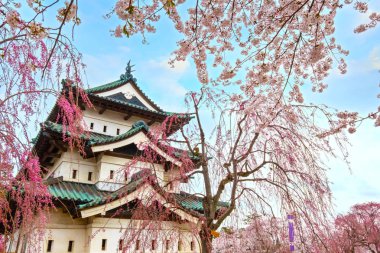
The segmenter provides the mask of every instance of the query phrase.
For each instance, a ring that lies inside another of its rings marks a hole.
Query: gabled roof
[[[70,201],[75,201],[77,210],[81,210],[106,204],[130,194],[134,192],[146,183],[148,183],[169,202],[188,212],[193,215],[199,216],[203,214],[204,210],[202,205],[203,199],[201,198],[185,192],[175,193],[167,193],[159,186],[152,175],[144,170],[144,173],[139,172],[139,176],[132,176],[132,181],[115,192],[107,192],[101,191],[94,185],[82,183],[63,181],[62,178],[51,179],[47,181],[49,191],[54,198],[61,200]],[[228,203],[224,202],[219,202],[217,208],[228,207]]]
[[[117,100],[138,106],[142,107],[147,108],[136,96],[132,96],[129,98],[125,97],[127,96],[121,92],[117,92],[119,93],[116,93],[105,97]]]
[[[131,78],[129,79],[121,79],[102,85],[87,89],[84,91],[88,94],[96,95],[99,93],[108,91],[121,87],[121,86],[130,84],[142,97],[144,97],[147,102],[154,108],[159,112],[163,112],[163,110],[146,95],[139,87],[136,83],[135,79]],[[119,94],[118,96],[108,96],[108,98],[112,98],[116,100],[122,101],[125,100],[123,94]],[[141,105],[142,104],[140,100],[139,100],[134,97],[135,99],[127,101],[124,102],[128,102],[131,104]],[[146,108],[143,104],[142,106]]]
[[[167,112],[163,110],[156,104],[141,90],[132,74],[132,67],[129,61],[125,73],[120,76],[119,80],[114,81],[109,83],[84,90],[92,104],[104,110],[108,109],[122,113],[125,113],[127,118],[134,115],[147,119],[152,122],[163,122],[168,117],[175,116],[175,122],[171,123],[172,127],[169,131],[170,134],[176,131],[181,127],[189,122],[193,118],[190,114],[184,113]],[[119,88],[123,86],[128,86],[130,85],[137,95],[138,97],[135,96],[127,97],[122,93],[116,90],[113,94],[108,92]],[[71,89],[76,90],[77,86],[73,85],[69,81],[64,79],[62,82],[63,88],[62,92],[67,95],[65,90]],[[48,118],[51,121],[55,121],[58,113],[58,108],[55,104]],[[79,95],[79,104],[85,109],[83,98]]]
[[[137,102],[134,100],[121,99],[110,96],[102,96],[92,93],[88,93],[89,98],[91,102],[97,105],[102,105],[110,107],[121,112],[128,112],[128,110],[135,109],[139,110],[141,114],[142,113],[150,114],[160,118],[163,120],[167,117],[171,116],[175,116],[179,119],[190,119],[192,118],[189,114],[183,113],[166,112],[161,109],[157,111],[152,110],[141,104],[141,101]]]
[[[136,78],[134,78],[132,74],[133,70],[132,69],[133,65],[131,65],[130,60],[126,66],[125,73],[121,74],[119,80],[113,81],[113,82],[102,85],[85,90],[87,94],[88,93],[91,94],[95,94],[104,92],[119,88],[120,87],[124,85],[129,84],[136,90],[138,94],[144,98],[154,109],[158,111],[163,112],[163,110],[156,104],[141,90],[137,84],[137,82]],[[123,99],[123,97],[117,95],[116,99]],[[141,101],[137,100],[131,102],[132,104],[137,102],[137,101],[141,103]]]

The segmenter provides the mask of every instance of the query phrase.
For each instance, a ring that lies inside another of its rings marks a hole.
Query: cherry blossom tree
[[[350,5],[359,12],[367,13],[369,1],[307,0],[245,0],[217,1],[195,0],[187,10],[185,0],[150,1],[116,0],[114,11],[122,23],[115,28],[114,35],[118,37],[155,32],[155,24],[163,14],[173,21],[174,26],[183,37],[173,55],[172,63],[192,58],[196,66],[199,81],[204,85],[201,91],[190,94],[187,101],[195,120],[188,128],[184,129],[178,139],[193,155],[200,157],[200,169],[183,171],[181,180],[192,177],[199,179],[204,191],[204,218],[200,232],[203,252],[211,252],[212,233],[235,214],[254,210],[258,214],[294,213],[297,218],[296,228],[301,247],[307,247],[306,239],[316,234],[317,224],[326,223],[330,210],[330,192],[323,156],[340,153],[346,159],[344,128],[353,133],[358,122],[367,118],[374,119],[376,127],[380,125],[379,110],[362,117],[353,112],[335,112],[324,106],[313,105],[304,101],[302,88],[309,85],[314,92],[321,92],[328,87],[324,79],[335,66],[344,74],[347,66],[344,59],[348,52],[341,47],[334,37],[334,19],[340,8]],[[74,27],[81,22],[77,15],[78,0],[50,2],[28,0],[24,7],[13,1],[0,1],[1,28],[0,33],[1,56],[0,140],[1,158],[0,162],[1,222],[5,243],[17,243],[16,231],[25,234],[32,228],[29,223],[37,213],[42,225],[46,220],[43,214],[50,202],[40,177],[40,167],[30,148],[29,125],[41,111],[40,106],[46,103],[46,94],[57,96],[63,121],[74,137],[83,130],[79,125],[81,115],[76,103],[78,97],[84,95],[77,89],[78,94],[72,94],[71,84],[82,85],[80,54],[76,51],[64,29],[68,23]],[[380,13],[370,13],[368,23],[355,28],[355,32],[360,33],[375,27],[380,20]],[[52,28],[42,20],[48,11],[55,11],[58,24]],[[73,81],[65,90],[65,94],[60,93],[59,80],[61,76]],[[23,17],[21,8],[30,8],[35,13],[29,20]],[[219,200],[227,200],[231,205],[223,210],[217,209]],[[157,142],[166,144],[171,140],[160,134]],[[337,148],[332,147],[333,141]]]
[[[334,115],[324,106],[308,105],[295,102],[286,103],[276,98],[276,87],[268,86],[251,97],[243,92],[220,90],[213,87],[203,87],[199,93],[193,92],[189,94],[186,100],[189,109],[188,113],[195,118],[175,135],[172,128],[176,126],[176,116],[167,118],[160,127],[149,129],[150,141],[137,147],[143,152],[124,168],[126,174],[130,173],[135,163],[140,162],[167,165],[162,157],[148,147],[157,146],[179,163],[179,173],[169,179],[168,184],[178,185],[182,182],[187,182],[196,198],[202,198],[203,211],[196,226],[192,226],[192,231],[199,240],[202,252],[206,253],[223,247],[228,241],[218,240],[213,245],[213,237],[216,231],[232,222],[238,224],[242,222],[241,218],[253,213],[263,217],[279,217],[279,222],[275,219],[252,219],[249,227],[244,232],[238,231],[236,235],[253,250],[260,247],[270,251],[277,245],[273,240],[278,239],[279,247],[274,250],[283,250],[283,245],[289,246],[281,219],[292,213],[296,218],[294,223],[296,248],[305,252],[319,252],[315,245],[326,248],[324,229],[328,228],[332,217],[331,192],[326,172],[329,168],[324,162],[326,158],[338,156],[347,158],[345,133],[337,131],[331,134],[331,129],[336,129],[344,118],[351,115],[341,115],[334,120]],[[137,219],[148,216],[140,229],[125,230],[125,238],[130,242],[125,249],[132,245],[133,240],[146,228],[159,228],[162,221],[170,220],[171,213],[163,207],[157,206],[144,212],[147,203],[155,203],[154,199],[144,196],[144,202],[132,212],[131,217]],[[160,193],[170,200],[170,193]],[[221,201],[228,202],[228,205],[220,206]],[[268,242],[268,232],[273,238]],[[149,176],[146,180],[158,180]],[[327,124],[318,124],[323,120]],[[123,211],[122,207],[115,215]],[[157,236],[152,233],[149,238]]]
[[[307,242],[308,246],[308,252],[345,253],[361,253],[370,252],[375,253],[379,252],[380,224],[379,220],[380,208],[379,203],[370,202],[368,203],[358,204],[354,205],[348,213],[344,215],[339,215],[335,218],[335,222],[330,222],[326,227],[316,226],[318,235],[322,241],[316,241],[309,238]],[[235,252],[239,249],[243,252],[289,252],[287,241],[287,237],[286,224],[276,219],[269,219],[257,216],[251,216],[247,224],[244,228],[236,229],[224,228],[219,238],[215,239],[213,243],[215,252]]]
[[[276,96],[267,95],[277,92],[274,87],[269,86],[262,92],[250,97],[245,97],[243,107],[240,101],[246,94],[216,94],[209,90],[205,89],[199,94],[192,94],[191,102],[195,110],[196,124],[193,129],[183,133],[190,150],[199,147],[200,153],[205,155],[201,158],[201,170],[192,172],[191,175],[198,173],[204,178],[206,220],[200,237],[210,238],[210,231],[218,229],[226,218],[237,211],[241,214],[246,210],[254,210],[260,215],[271,214],[274,218],[279,211],[282,217],[286,217],[286,213],[294,213],[297,218],[296,228],[301,242],[309,229],[313,229],[314,224],[327,222],[327,218],[330,211],[329,201],[331,193],[325,172],[327,168],[320,156],[329,154],[336,155],[331,145],[334,140],[344,154],[345,136],[339,133],[329,137],[326,133],[335,125],[330,125],[325,129],[315,124],[314,118],[331,116],[323,107],[308,106],[297,103],[286,104],[279,101]],[[210,136],[206,137],[204,126],[208,123],[203,123],[199,114],[199,110],[202,105],[213,109],[216,116],[215,123]],[[223,198],[230,202],[230,206],[222,213],[218,215],[215,204]],[[206,252],[209,245],[205,244],[202,249]],[[339,122],[330,121],[329,124],[339,124]]]
[[[251,94],[268,84],[277,87],[278,91],[275,95],[279,101],[287,92],[298,102],[303,102],[302,90],[304,86],[310,86],[314,92],[321,92],[329,86],[323,81],[335,66],[342,74],[346,73],[347,64],[344,59],[349,52],[341,47],[334,37],[335,27],[335,18],[338,11],[347,6],[351,6],[360,13],[367,13],[369,9],[369,0],[363,0],[271,0],[259,1],[243,0],[219,1],[199,0],[190,2],[185,0],[174,1],[170,0],[164,1],[158,0],[142,3],[140,1],[118,0],[115,5],[114,12],[121,19],[121,24],[116,27],[114,33],[115,37],[130,36],[136,34],[144,35],[148,32],[155,32],[155,24],[163,15],[171,19],[176,30],[183,35],[183,39],[177,42],[178,48],[174,51],[171,63],[185,60],[190,56],[193,60],[197,69],[198,79],[202,84],[219,85],[227,85],[236,84],[247,93]],[[375,119],[375,125],[380,126],[379,110],[360,117],[356,113],[340,127],[349,128],[349,132],[355,132],[355,124],[365,118]],[[361,33],[375,27],[380,20],[380,13],[373,12],[368,14],[368,23],[362,24],[355,28],[354,33]]]
[[[306,251],[311,252],[312,245],[306,241],[319,242],[326,248],[318,232],[328,226],[331,193],[325,171],[324,156],[340,154],[343,159],[348,158],[345,148],[346,138],[343,133],[346,128],[349,133],[354,133],[359,122],[365,119],[373,119],[376,127],[380,125],[380,108],[362,116],[355,112],[338,112],[324,105],[314,105],[304,99],[303,94],[308,85],[313,92],[323,92],[328,86],[324,80],[335,67],[344,75],[347,67],[345,58],[349,53],[334,38],[336,13],[343,7],[351,6],[360,13],[367,13],[369,1],[307,0],[280,0],[250,1],[246,0],[218,1],[197,0],[193,2],[185,1],[165,1],[153,0],[147,3],[127,0],[118,0],[113,11],[121,19],[121,24],[115,28],[114,35],[118,37],[155,32],[155,25],[163,14],[173,21],[175,28],[183,37],[173,55],[171,63],[192,58],[196,66],[198,79],[205,87],[198,93],[192,93],[188,101],[196,123],[181,134],[189,150],[201,154],[201,168],[191,173],[184,173],[188,176],[198,176],[204,191],[205,220],[201,225],[202,252],[211,252],[212,231],[217,229],[236,212],[243,213],[246,209],[262,214],[279,212],[284,215],[289,212],[295,213],[297,218],[298,241]],[[361,33],[375,27],[380,20],[380,13],[368,13],[368,23],[356,27],[354,33]],[[221,212],[217,208],[217,202],[223,198],[230,202],[230,207]],[[203,117],[202,110],[212,111],[208,117]]]
[[[59,98],[58,104],[61,109],[59,115],[68,128],[75,133],[82,130],[77,126],[80,121],[80,111],[71,89],[67,87],[66,94],[62,93],[59,79],[64,77],[74,81],[80,88],[82,84],[81,79],[82,68],[81,57],[71,42],[70,36],[64,32],[64,27],[77,25],[80,21],[77,15],[77,3],[73,0],[65,2],[55,1],[17,1],[8,0],[0,2],[0,113],[0,214],[1,252],[6,251],[14,245],[17,251],[22,245],[18,244],[23,236],[28,243],[30,252],[38,249],[33,249],[33,244],[41,238],[44,225],[47,221],[47,210],[51,204],[50,197],[45,186],[42,181],[41,172],[44,168],[40,165],[37,156],[31,151],[32,133],[33,126],[37,126],[46,104],[50,102],[51,97]],[[56,22],[47,23],[44,16],[56,13]],[[31,11],[32,15],[25,15]]]
[[[214,240],[214,252],[224,253],[241,252],[273,252],[289,252],[289,247],[287,242],[288,238],[286,223],[273,217],[272,218],[256,216],[251,216],[248,220],[247,226],[239,229],[223,228],[220,237]]]
[[[347,215],[338,215],[335,221],[335,233],[332,241],[331,242],[335,252],[369,252],[376,253],[380,252],[380,203],[369,202],[369,203],[358,204],[353,206]]]
[[[231,220],[240,223],[238,217],[243,217],[253,212],[264,217],[285,217],[290,212],[297,217],[295,224],[297,247],[310,253],[313,246],[310,241],[322,242],[322,238],[319,236],[320,224],[327,226],[332,210],[330,203],[331,193],[323,157],[336,155],[347,156],[345,149],[346,139],[344,133],[337,131],[333,135],[330,131],[341,124],[340,119],[336,121],[326,107],[296,103],[285,103],[273,96],[277,91],[275,87],[268,85],[265,89],[251,97],[243,92],[234,92],[205,87],[198,93],[190,93],[186,101],[189,107],[189,112],[195,119],[177,135],[166,135],[170,130],[170,120],[175,122],[175,118],[169,118],[156,133],[151,135],[155,145],[163,147],[168,154],[174,154],[173,143],[180,144],[183,150],[190,150],[189,154],[184,153],[178,158],[185,166],[180,166],[180,172],[177,178],[170,178],[172,184],[190,180],[190,186],[193,185],[197,196],[203,198],[203,213],[199,227],[193,229],[200,239],[202,252],[211,252],[212,248],[213,233]],[[160,163],[156,155],[151,155],[149,148],[145,148],[144,162]],[[264,231],[271,232],[264,228],[263,234],[257,234],[257,240],[264,243],[267,237]],[[261,222],[253,220],[253,228],[248,229],[245,234],[252,233]],[[228,201],[228,207],[220,208],[219,201]],[[315,123],[323,119],[328,122],[323,127]],[[189,157],[199,157],[195,165]],[[280,244],[285,243],[282,235]],[[331,145],[337,145],[336,149]],[[128,173],[129,164],[126,168]]]

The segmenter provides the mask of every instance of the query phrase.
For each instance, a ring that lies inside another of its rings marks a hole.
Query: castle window
[[[156,250],[157,246],[157,244],[156,240],[152,240],[151,250],[152,248],[152,250]]]
[[[76,179],[77,177],[77,170],[73,170],[72,173],[72,179]]]
[[[191,251],[195,250],[194,249],[194,241],[191,241],[190,244]]]
[[[182,241],[178,241],[178,251],[182,251]]]
[[[106,249],[107,239],[102,239],[102,241],[101,250],[105,251]]]
[[[70,240],[69,243],[68,248],[68,252],[72,252],[73,248],[74,241]]]
[[[52,250],[53,240],[48,240],[47,248],[47,252],[51,252]]]
[[[117,249],[122,250],[123,248],[123,239],[120,239],[119,242],[119,248]]]
[[[136,245],[135,249],[138,250],[140,250],[140,240],[136,240]]]
[[[120,129],[118,127],[116,133],[118,136],[120,133]]]
[[[128,174],[125,170],[124,175],[124,179],[126,183],[128,179]]]
[[[103,128],[103,132],[106,133],[107,131],[107,126],[104,126]]]
[[[166,240],[166,242],[165,247],[167,251],[170,249],[170,240]]]
[[[110,179],[112,179],[114,178],[114,171],[112,170],[110,170],[110,177],[109,175]]]
[[[94,128],[94,123],[92,121],[90,124],[90,129],[93,130]]]
[[[88,172],[88,181],[92,181],[92,172]]]

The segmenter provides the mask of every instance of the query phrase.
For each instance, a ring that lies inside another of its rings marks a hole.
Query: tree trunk
[[[201,230],[199,233],[201,244],[201,253],[211,253],[212,251],[212,236],[211,231],[208,227],[204,226],[202,226]]]

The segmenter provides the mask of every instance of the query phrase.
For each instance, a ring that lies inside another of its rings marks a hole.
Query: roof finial
[[[125,74],[122,74],[120,77],[121,80],[125,80],[126,81],[131,80],[135,82],[136,82],[136,78],[133,77],[132,72],[133,72],[132,67],[133,67],[135,66],[130,64],[131,61],[129,60],[127,65]]]

